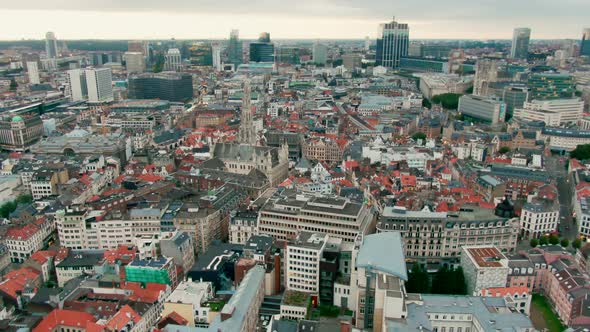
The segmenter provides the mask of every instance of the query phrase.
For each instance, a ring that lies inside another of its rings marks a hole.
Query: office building
[[[444,60],[430,59],[421,58],[405,57],[400,58],[400,69],[410,71],[423,72],[444,73],[449,74],[449,62]]]
[[[220,71],[222,70],[221,51],[221,47],[217,44],[216,44],[212,46],[212,64],[215,69],[216,70]]]
[[[377,229],[379,233],[383,232],[400,231],[404,240],[406,258],[415,261],[438,263],[445,260],[457,261],[461,253],[461,246],[481,244],[495,245],[503,251],[512,251],[516,246],[519,229],[519,222],[517,218],[507,218],[495,215],[493,210],[475,208],[471,208],[456,212],[409,211],[403,207],[386,207],[377,224]],[[472,235],[475,229],[484,232],[476,236]]]
[[[32,113],[26,116],[8,114],[0,117],[0,148],[12,151],[25,151],[40,139],[43,134],[43,122],[38,114]]]
[[[503,255],[499,249],[494,246],[486,245],[475,245],[473,246],[463,246],[461,254],[461,266],[464,272],[468,295],[477,295],[481,290],[491,288],[502,287],[506,287],[509,272],[508,259]]]
[[[340,238],[346,243],[352,243],[358,234],[370,234],[375,228],[375,217],[368,206],[352,202],[348,199],[339,197],[314,197],[303,195],[298,195],[294,197],[279,197],[269,200],[261,210],[258,225],[260,234],[267,234],[284,241],[294,238],[299,231],[320,232],[336,238]]]
[[[275,58],[275,54],[274,44],[270,43],[269,36],[264,35],[263,33],[257,42],[250,43],[249,50],[250,51],[249,60],[251,62],[274,62]]]
[[[378,37],[376,44],[376,65],[380,65],[389,68],[399,68],[400,59],[408,55],[409,41],[409,26],[405,23],[399,23],[394,20],[388,23],[382,24],[379,26]]]
[[[46,34],[45,43],[46,57],[50,59],[59,57],[58,56],[58,51],[57,40],[55,34],[52,32],[47,32]]]
[[[516,108],[521,108],[528,99],[528,88],[524,85],[508,85],[510,86],[505,86],[502,92],[502,99],[506,105],[506,109],[507,119],[508,121],[513,115]]]
[[[190,58],[189,58],[191,65],[200,66],[213,66],[213,54],[212,47],[210,43],[194,43],[189,49],[190,54]]]
[[[327,61],[327,55],[328,49],[326,45],[315,42],[313,46],[312,51],[313,64],[314,63],[320,65],[325,65]]]
[[[66,93],[69,97],[71,101],[82,101],[86,99],[88,95],[88,92],[86,80],[86,71],[83,69],[74,69],[67,71],[66,79],[67,83]]]
[[[323,251],[329,239],[328,235],[320,233],[300,232],[295,239],[288,242],[285,254],[285,286],[287,290],[293,290],[318,295],[320,290],[320,263]]]
[[[358,68],[361,68],[362,64],[362,59],[361,55],[357,54],[346,54],[342,56],[343,64],[343,66],[348,70],[354,70]]]
[[[86,80],[86,84],[88,91],[88,102],[95,103],[110,102],[114,100],[113,90],[112,85],[112,74],[110,68],[93,68],[85,70]]]
[[[296,65],[300,64],[300,60],[301,48],[297,47],[289,46],[280,46],[277,51],[277,63],[283,64],[287,64]]]
[[[228,63],[232,64],[236,67],[243,63],[242,43],[239,39],[239,30],[235,29],[231,31],[230,36],[229,42],[227,50],[228,56]]]
[[[528,80],[529,94],[529,100],[535,100],[569,98],[573,97],[575,90],[575,81],[573,76],[569,74],[553,73],[537,73],[530,75]]]
[[[512,42],[510,56],[513,59],[521,59],[526,60],[528,57],[528,51],[530,39],[531,29],[529,28],[517,28],[514,29]]]
[[[494,125],[505,122],[506,113],[506,104],[500,100],[496,99],[472,95],[464,95],[459,100],[459,104],[458,111],[463,115],[469,119]]]
[[[169,71],[180,71],[182,67],[182,62],[181,53],[179,49],[176,48],[172,48],[167,51],[165,58],[164,70]]]
[[[40,84],[40,78],[39,74],[38,63],[35,61],[31,62],[27,62],[27,73],[30,85],[31,84]]]
[[[488,95],[490,83],[498,81],[498,64],[497,60],[491,59],[482,59],[477,61],[476,66],[475,75],[473,83],[473,94],[477,96],[486,96]]]
[[[590,58],[590,28],[585,28],[583,32],[583,35],[581,40],[580,51],[580,56],[589,56]]]
[[[139,52],[125,52],[124,56],[126,69],[128,74],[136,74],[145,72],[146,65],[145,60],[143,53]]]
[[[582,119],[584,108],[584,102],[578,98],[573,98],[571,99],[534,100],[531,102],[525,102],[522,108],[516,109],[514,113],[514,118],[525,121],[543,121],[547,126],[556,127],[566,124],[575,124]]]
[[[130,99],[158,99],[176,102],[182,102],[190,100],[193,96],[193,91],[192,76],[188,74],[172,72],[164,72],[160,73],[146,73],[129,77],[128,95]]]

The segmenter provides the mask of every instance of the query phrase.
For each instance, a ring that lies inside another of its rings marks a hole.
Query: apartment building
[[[297,238],[288,242],[285,254],[285,285],[287,289],[315,294],[319,294],[320,268],[320,261],[329,237],[325,234],[302,232],[298,234]]]
[[[419,211],[410,211],[403,207],[385,207],[383,212],[377,224],[377,232],[384,232],[399,231],[404,239],[406,258],[413,261],[421,261],[437,263],[442,261],[459,262],[462,246],[483,244],[495,246],[504,252],[512,252],[516,246],[518,234],[520,229],[518,218],[506,218],[494,215],[493,210],[483,209],[477,207],[469,208],[463,208],[457,212],[433,212],[427,209]]]
[[[333,237],[341,238],[345,242],[352,243],[358,234],[368,234],[373,232],[375,228],[375,216],[368,206],[361,204],[355,203],[346,198],[338,197],[317,197],[298,194],[294,196],[276,196],[272,198],[261,208],[258,223],[259,234],[272,235],[275,239],[285,241],[295,238],[300,231],[323,233]]]

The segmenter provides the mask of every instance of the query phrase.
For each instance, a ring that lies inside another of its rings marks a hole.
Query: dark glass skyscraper
[[[242,48],[242,44],[239,38],[239,30],[232,30],[230,34],[230,38],[227,51],[228,53],[228,62],[237,66],[243,62]]]
[[[580,56],[590,56],[590,28],[589,28],[584,29],[584,30],[581,42],[580,51]]]
[[[274,45],[270,41],[270,35],[267,33],[261,33],[258,42],[250,43],[250,54],[249,58],[250,62],[274,62],[275,58]]]
[[[193,91],[192,78],[190,74],[171,72],[156,73],[158,74],[148,73],[132,76],[128,79],[128,94],[130,99],[158,99],[176,102],[183,102],[189,100],[193,97]]]
[[[400,58],[408,55],[409,41],[409,28],[408,24],[395,22],[395,19],[389,23],[381,24],[379,27],[378,38],[376,44],[376,64],[379,65],[390,68],[398,68],[400,63]]]
[[[196,43],[189,49],[190,53],[190,64],[198,66],[212,66],[213,64],[212,46],[208,43]]]

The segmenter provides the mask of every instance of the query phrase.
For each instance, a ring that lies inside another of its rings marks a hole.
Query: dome
[[[12,122],[20,122],[24,121],[22,117],[17,115],[18,116],[14,116],[12,119]]]
[[[75,129],[73,130],[65,135],[65,136],[73,138],[82,138],[90,135],[91,134],[87,131],[82,129]]]

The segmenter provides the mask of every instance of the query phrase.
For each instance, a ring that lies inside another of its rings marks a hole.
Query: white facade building
[[[172,49],[169,49],[165,57],[166,58],[164,68],[167,71],[180,71],[180,70],[182,66],[182,62],[181,53],[179,49],[175,48],[170,48]]]
[[[38,65],[36,61],[30,61],[32,62],[27,62],[27,72],[30,85],[31,84],[40,84],[40,79]]]
[[[141,52],[124,52],[125,64],[128,75],[134,73],[134,74],[141,73],[145,72],[146,64],[144,54]]]
[[[74,69],[67,71],[67,76],[66,78],[68,85],[66,93],[70,98],[71,101],[82,101],[86,99],[88,94],[86,79],[86,73],[84,69]]]
[[[509,270],[508,263],[508,259],[501,253],[499,249],[494,246],[480,245],[463,246],[461,256],[461,265],[463,269],[467,286],[467,293],[476,296],[482,289],[498,287],[505,287],[507,282]]]
[[[582,119],[584,108],[584,102],[578,98],[571,99],[539,100],[534,100],[531,102],[525,102],[523,108],[517,109],[514,110],[514,118],[517,119],[527,121],[543,121],[548,126],[560,126],[566,124],[576,123]]]
[[[112,74],[110,68],[99,68],[95,69],[85,69],[86,79],[86,83],[88,91],[88,102],[95,103],[110,102],[114,100],[113,90],[112,85]]]
[[[329,237],[325,234],[306,232],[301,232],[296,239],[288,243],[285,254],[285,285],[286,289],[315,294],[319,294],[320,264],[322,254]]]

